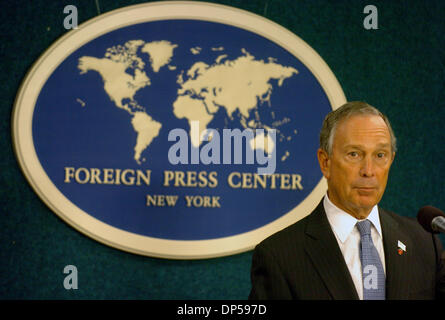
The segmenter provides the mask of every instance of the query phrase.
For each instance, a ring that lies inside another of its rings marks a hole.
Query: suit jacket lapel
[[[390,214],[379,208],[379,214],[382,227],[384,250],[385,254],[386,274],[386,299],[409,299],[409,270],[411,253],[409,248],[413,248],[412,244],[408,235],[400,228],[398,223]],[[401,254],[398,253],[398,241],[402,242],[406,247],[406,251]]]
[[[323,205],[323,200],[309,217],[306,229],[306,235],[305,250],[324,282],[333,299],[341,299],[345,300],[358,299],[358,296],[355,287],[344,259],[328,220]]]

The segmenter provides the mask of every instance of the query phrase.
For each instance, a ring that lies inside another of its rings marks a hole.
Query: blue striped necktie
[[[360,256],[362,267],[363,293],[363,300],[385,300],[385,276],[383,266],[376,248],[373,243],[371,236],[371,221],[367,220],[360,221],[356,224],[361,236],[360,247]]]

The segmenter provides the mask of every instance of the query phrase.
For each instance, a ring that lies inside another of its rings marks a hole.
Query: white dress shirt
[[[356,225],[359,220],[335,206],[329,199],[327,194],[325,195],[323,203],[327,217],[342,253],[345,261],[350,273],[360,299],[363,300],[363,287],[360,254],[360,234]],[[381,228],[377,205],[375,205],[367,218],[371,221],[371,236],[381,260],[386,275],[386,270]]]

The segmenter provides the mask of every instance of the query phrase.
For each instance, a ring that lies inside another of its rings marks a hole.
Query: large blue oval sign
[[[252,249],[260,240],[309,214],[327,189],[317,162],[318,135],[323,119],[328,112],[345,102],[342,90],[328,66],[304,41],[280,26],[259,16],[231,7],[195,2],[163,2],[126,7],[100,16],[83,24],[60,39],[39,59],[26,78],[17,97],[13,118],[13,137],[18,160],[29,182],[40,197],[55,213],[78,230],[101,242],[120,249],[149,256],[179,259],[195,259],[227,255]]]

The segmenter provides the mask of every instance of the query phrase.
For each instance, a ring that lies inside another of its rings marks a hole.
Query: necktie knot
[[[371,235],[371,224],[370,220],[366,219],[367,220],[360,221],[356,224],[361,236]]]

